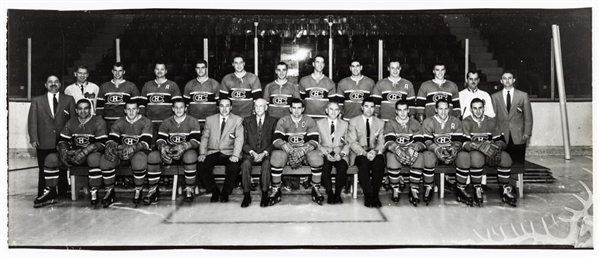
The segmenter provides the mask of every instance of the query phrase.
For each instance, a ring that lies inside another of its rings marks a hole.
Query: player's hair
[[[483,99],[477,98],[475,98],[471,101],[470,105],[471,109],[473,105],[475,103],[482,103],[483,106],[485,106],[485,101]]]
[[[445,64],[444,64],[440,62],[434,62],[436,63],[432,66],[432,70],[435,70],[435,67],[438,66],[443,66],[445,70],[446,68]]]
[[[243,56],[240,54],[236,54],[235,55],[234,54],[232,58],[232,62],[237,58],[241,58],[245,63],[245,59],[244,56]]]
[[[513,79],[516,79],[516,72],[513,70],[504,70],[501,75],[503,75],[507,73],[511,74],[513,77]]]
[[[396,62],[400,65],[400,69],[401,68],[401,64],[403,64],[397,59],[393,59],[389,61],[388,66],[389,67],[391,63]]]
[[[180,103],[178,102],[184,103],[185,106],[186,104],[186,103],[185,99],[181,98],[176,98],[172,99],[172,107],[176,106],[175,105],[175,103]]]
[[[312,62],[315,62],[318,57],[320,57],[325,61],[326,60],[324,56],[319,54],[317,55],[313,58]]]
[[[116,62],[115,64],[114,62],[113,68],[116,67],[123,67],[124,71],[125,69],[125,68],[122,62]]]
[[[85,98],[83,98],[79,100],[76,103],[76,107],[80,105],[79,104],[83,103],[87,103],[90,108],[92,107],[92,103],[90,102],[91,101]]]
[[[196,61],[196,66],[199,64],[204,64],[206,68],[207,66],[208,68],[208,64],[206,60],[200,60]]]
[[[128,98],[125,103],[125,106],[131,104],[136,104],[136,105],[139,109],[140,104],[139,106],[139,100],[137,99],[132,98]]]
[[[364,106],[366,102],[370,102],[374,104],[375,104],[374,98],[372,97],[366,97],[368,98],[364,98],[362,102],[361,106]]]
[[[286,68],[287,71],[288,67],[287,63],[286,63],[282,61],[281,61],[277,63],[276,67],[280,65],[284,65]]]
[[[291,102],[290,107],[295,103],[299,103],[303,106],[301,107],[304,107],[304,104],[302,100],[298,98],[293,98]]]
[[[362,66],[362,62],[361,64],[360,60],[356,59],[352,59],[349,64],[349,66],[352,66],[352,63],[356,62],[359,63],[360,66]]]
[[[167,63],[165,61],[159,60],[161,61],[156,61],[154,65],[155,69],[157,65],[161,64],[165,66],[165,70],[167,70]]]
[[[77,71],[80,69],[85,69],[88,73],[89,71],[89,70],[88,66],[84,65],[79,65],[76,70]]]
[[[405,106],[409,107],[409,104],[407,100],[403,99],[400,100],[395,103],[395,109],[397,110],[400,105],[407,105]]]
[[[435,107],[436,109],[438,108],[440,103],[446,103],[448,106],[448,108],[450,104],[446,98],[441,98],[434,103],[436,103]]]

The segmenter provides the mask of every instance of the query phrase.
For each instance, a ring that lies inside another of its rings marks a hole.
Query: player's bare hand
[[[335,161],[340,161],[342,159],[340,155],[337,153],[336,153],[334,157]]]
[[[198,162],[204,162],[206,158],[206,155],[199,155],[198,158]]]
[[[523,140],[528,140],[530,137],[530,135],[528,135],[524,134],[523,136]]]
[[[236,163],[239,161],[238,157],[234,156],[231,156],[229,159],[231,162]]]
[[[33,148],[38,148],[39,146],[39,142],[32,142],[31,145]]]
[[[369,161],[373,161],[376,155],[376,151],[374,150],[372,150],[367,153],[367,158]]]

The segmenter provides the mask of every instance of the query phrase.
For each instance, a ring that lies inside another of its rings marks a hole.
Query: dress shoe
[[[343,201],[341,197],[341,193],[340,192],[336,192],[334,195],[334,203],[341,204],[343,203]]]
[[[244,208],[249,206],[251,202],[251,198],[250,193],[244,193],[244,198],[241,204],[241,207]]]
[[[364,193],[364,206],[369,207],[373,207],[372,204],[372,194],[370,193]]]
[[[211,202],[217,202],[219,201],[220,191],[218,187],[215,187],[212,191],[212,195],[210,201]]]
[[[329,191],[326,191],[327,197],[327,203],[329,204],[333,204],[337,203],[334,201],[336,201],[332,191],[331,190],[327,190]]]
[[[382,204],[379,198],[379,195],[377,194],[373,194],[372,199],[372,207],[376,207],[377,208],[382,207]]]
[[[220,202],[225,203],[227,203],[229,200],[229,196],[225,191],[224,189],[221,193],[220,200]]]
[[[262,191],[261,201],[260,203],[260,207],[267,207],[269,204],[269,198],[268,191]]]

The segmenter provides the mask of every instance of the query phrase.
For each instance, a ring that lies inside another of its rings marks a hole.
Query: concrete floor
[[[528,160],[550,168],[557,183],[543,184],[525,184],[524,198],[519,200],[516,208],[503,204],[496,191],[497,185],[490,185],[491,191],[486,192],[483,207],[469,207],[456,201],[454,193],[446,192],[446,199],[435,198],[429,206],[421,204],[416,208],[409,204],[407,194],[402,194],[400,204],[396,205],[390,201],[390,192],[381,191],[383,207],[376,209],[363,207],[362,194],[356,199],[346,196],[342,205],[318,205],[310,201],[310,195],[285,193],[282,202],[272,207],[259,208],[260,192],[253,192],[253,202],[249,208],[240,209],[241,195],[232,195],[229,203],[210,203],[207,195],[197,197],[191,205],[182,203],[182,196],[173,202],[165,192],[161,197],[159,204],[134,208],[129,193],[117,194],[117,202],[108,208],[90,209],[88,197],[81,194],[76,202],[62,197],[57,204],[38,209],[32,208],[36,190],[36,169],[16,169],[35,166],[35,159],[23,158],[10,161],[8,177],[8,246],[12,249],[45,247],[94,249],[98,247],[111,249],[124,247],[128,249],[163,247],[196,247],[241,248],[253,246],[299,248],[339,247],[356,248],[446,247],[505,248],[561,248],[566,247],[593,248],[593,194],[592,157],[575,155],[569,162],[558,156],[529,157]]]

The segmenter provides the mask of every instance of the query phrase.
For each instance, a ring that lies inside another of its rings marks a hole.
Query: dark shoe
[[[416,205],[420,202],[419,195],[419,191],[418,187],[411,187],[409,195],[409,202],[412,204],[416,207],[418,206]]]
[[[457,184],[457,187],[455,191],[457,196],[456,197],[458,202],[461,202],[467,204],[467,205],[472,207],[473,205],[473,199],[471,195],[467,193],[466,188],[466,186],[464,185]]]
[[[225,191],[224,189],[221,193],[220,200],[220,202],[225,203],[227,203],[229,200],[229,196]]]
[[[115,195],[114,188],[108,190],[107,191],[103,199],[102,200],[102,204],[103,208],[106,208],[110,206],[114,201]]]
[[[57,198],[57,193],[55,189],[55,188],[46,187],[43,192],[41,196],[37,197],[34,201],[34,208],[38,208],[43,207],[47,205],[55,204],[56,203],[55,199]]]
[[[134,195],[133,202],[136,208],[139,206],[142,200],[142,189],[135,189],[134,191]]]
[[[96,187],[95,187],[90,190],[90,203],[93,208],[96,208],[99,202],[98,197],[98,190],[100,190]]]
[[[477,204],[480,208],[483,202],[483,190],[481,186],[476,186],[474,187],[475,191],[475,196],[474,200],[476,204]]]
[[[398,204],[398,203],[400,199],[400,189],[398,188],[392,188],[393,194],[392,192],[392,196],[391,198],[394,203]]]
[[[241,204],[241,207],[244,208],[249,206],[251,202],[251,198],[250,193],[244,193],[244,198]]]
[[[434,191],[433,189],[433,185],[425,185],[425,190],[423,198],[425,203],[427,207],[430,202],[431,202],[433,195]]]
[[[269,198],[268,191],[262,191],[260,206],[261,207],[267,207],[269,204]]]
[[[341,193],[337,192],[334,195],[334,203],[341,204],[343,204],[343,201],[341,197]]]
[[[370,193],[364,193],[364,206],[369,207],[373,207],[372,202],[372,194]]]
[[[512,194],[512,186],[508,185],[504,185],[501,189],[501,194],[502,200],[503,202],[508,204],[511,206],[516,207],[516,199]]]
[[[377,208],[382,207],[382,204],[379,198],[379,194],[373,194],[372,199],[372,207],[376,207]]]
[[[144,205],[156,204],[158,202],[159,192],[159,188],[157,187],[156,189],[152,190],[152,189],[148,191],[147,195],[143,198]]]
[[[330,191],[326,191],[327,197],[327,203],[330,204],[335,204],[336,202],[335,196],[333,195],[333,191],[329,190]]]
[[[220,191],[218,187],[215,187],[212,191],[212,195],[210,201],[211,202],[217,202],[219,201]]]
[[[186,187],[184,191],[185,192],[185,196],[184,201],[188,203],[194,202],[193,201],[194,197],[194,189],[193,191],[192,187]]]
[[[281,188],[279,187],[275,187],[271,189],[271,192],[269,196],[269,206],[272,206],[281,201]]]
[[[322,205],[323,201],[324,201],[324,197],[322,195],[320,191],[320,187],[318,186],[313,186],[312,191],[311,190],[312,201],[318,203],[316,204]]]

